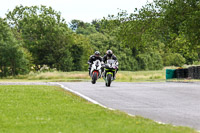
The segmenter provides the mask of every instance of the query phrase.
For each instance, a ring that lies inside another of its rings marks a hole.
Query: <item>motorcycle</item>
[[[104,66],[104,74],[103,78],[105,81],[105,85],[108,87],[110,87],[112,81],[116,79],[115,78],[116,71],[118,68],[118,62],[115,60],[109,59],[111,60],[107,60],[107,62]]]
[[[101,78],[101,68],[102,66],[100,60],[97,60],[93,62],[90,72],[90,76],[92,79],[92,84],[95,84],[98,78]]]

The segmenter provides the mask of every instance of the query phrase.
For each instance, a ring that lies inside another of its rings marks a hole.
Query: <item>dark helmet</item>
[[[100,55],[100,52],[99,51],[95,51],[94,55],[97,57],[101,56]]]
[[[112,57],[113,53],[112,50],[107,50],[107,52],[106,53],[108,57]]]

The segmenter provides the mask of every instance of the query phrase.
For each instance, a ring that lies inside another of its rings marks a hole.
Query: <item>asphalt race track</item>
[[[88,97],[107,107],[123,111],[133,115],[139,115],[156,121],[175,125],[180,126],[186,126],[194,128],[200,131],[200,83],[176,83],[172,82],[150,83],[137,83],[117,82],[113,82],[110,87],[105,87],[104,82],[97,82],[96,84],[92,84],[89,82],[67,82],[63,83],[59,83],[70,89]]]

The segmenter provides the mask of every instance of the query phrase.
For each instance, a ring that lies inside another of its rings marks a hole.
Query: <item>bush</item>
[[[164,57],[163,58],[164,66],[179,66],[179,67],[184,65],[186,62],[185,58],[180,54],[178,53],[166,53]]]
[[[133,71],[137,71],[138,69],[138,64],[137,60],[133,57],[129,56],[124,55],[126,54],[121,54],[118,58],[119,64],[119,68],[120,70]]]
[[[193,65],[200,65],[200,61],[195,61],[194,60]]]
[[[163,64],[162,59],[159,53],[157,52],[151,52],[149,53],[139,54],[137,57],[138,62],[139,66],[139,70],[159,70],[163,68]]]

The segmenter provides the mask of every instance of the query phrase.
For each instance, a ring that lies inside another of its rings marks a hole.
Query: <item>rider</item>
[[[90,76],[90,72],[93,62],[97,60],[101,60],[99,61],[102,62],[102,57],[100,56],[100,52],[99,51],[95,51],[94,55],[91,55],[88,61],[89,66],[88,71],[89,69],[89,74]]]
[[[108,59],[112,59],[117,61],[117,57],[113,54],[112,50],[107,50],[106,55],[104,55],[103,60],[104,63],[106,63]],[[118,70],[118,61],[116,65],[117,65],[117,68],[116,73],[113,75],[115,79],[115,74],[116,74]],[[106,76],[105,75],[106,74],[104,71],[104,75],[102,74],[102,76]]]
[[[104,55],[103,60],[103,61],[105,64],[107,60],[110,59],[117,60],[116,56],[113,54],[112,50],[107,50],[106,55]]]

